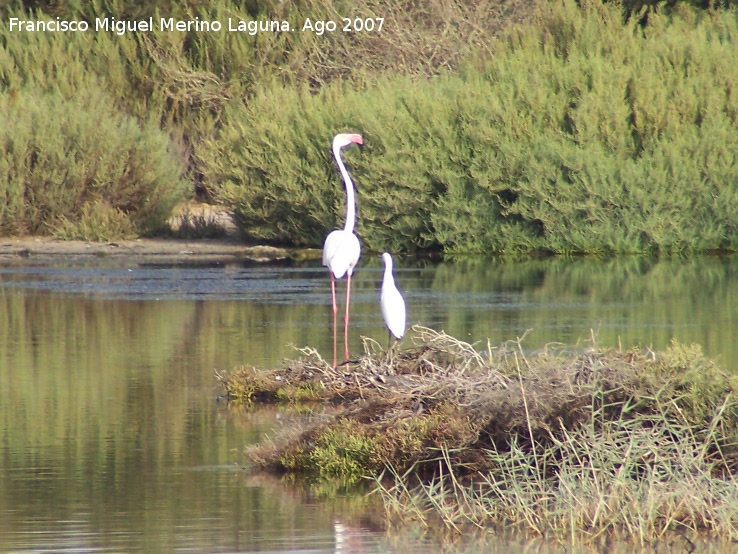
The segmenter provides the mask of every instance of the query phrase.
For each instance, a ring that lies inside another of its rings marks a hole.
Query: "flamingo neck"
[[[355,196],[353,184],[346,168],[340,156],[340,147],[334,146],[333,150],[334,156],[336,160],[341,174],[343,178],[346,190],[346,206],[347,210],[344,229],[345,231],[352,232],[355,224]]]

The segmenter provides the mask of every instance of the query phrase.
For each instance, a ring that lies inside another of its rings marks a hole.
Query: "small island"
[[[245,366],[218,376],[230,401],[248,406],[278,402],[309,411],[309,406],[334,406],[329,413],[245,451],[254,470],[268,471],[312,482],[335,480],[347,485],[367,480],[375,484],[393,520],[433,525],[441,522],[451,530],[480,529],[498,533],[515,530],[561,541],[598,545],[610,540],[625,540],[641,546],[675,535],[692,545],[701,540],[734,540],[738,515],[738,491],[735,480],[738,457],[738,408],[735,377],[704,357],[699,346],[675,343],[659,353],[648,349],[569,349],[557,344],[529,353],[520,339],[497,346],[465,343],[445,333],[415,325],[401,349],[389,353],[367,340],[367,353],[335,369],[312,348],[301,349],[301,357],[277,369],[263,370]]]

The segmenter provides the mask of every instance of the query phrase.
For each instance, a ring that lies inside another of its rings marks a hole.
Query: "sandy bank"
[[[201,260],[217,260],[228,261],[249,260],[263,262],[292,259],[303,259],[319,255],[319,251],[307,249],[290,249],[267,246],[248,246],[234,239],[146,239],[124,240],[105,243],[99,243],[83,241],[67,241],[46,237],[33,237],[29,238],[0,238],[0,261],[24,258],[52,258],[57,261],[64,257],[72,258],[117,256],[140,257],[148,259],[161,259],[177,262]]]

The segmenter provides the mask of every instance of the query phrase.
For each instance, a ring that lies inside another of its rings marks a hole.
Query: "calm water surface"
[[[143,263],[138,260],[70,260],[65,262],[28,260],[0,263],[0,552],[384,552],[409,551],[377,529],[378,514],[372,499],[298,490],[243,470],[242,448],[289,424],[293,416],[275,409],[243,413],[219,401],[215,373],[242,364],[270,367],[297,355],[292,345],[317,347],[327,358],[331,349],[330,295],[327,275],[317,261],[298,266],[254,265],[175,265]],[[672,261],[624,260],[468,261],[438,264],[398,258],[395,277],[407,299],[409,321],[445,331],[470,341],[490,339],[493,345],[527,334],[523,346],[532,349],[553,342],[580,344],[665,347],[673,340],[698,343],[730,371],[738,371],[736,328],[738,317],[738,260],[731,257]],[[378,257],[366,256],[355,276],[352,301],[352,351],[361,352],[361,336],[387,341],[377,303],[381,269]],[[418,542],[409,550],[432,551]]]

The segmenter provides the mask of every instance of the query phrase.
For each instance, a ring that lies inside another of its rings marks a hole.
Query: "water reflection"
[[[737,262],[736,258],[705,258],[657,261],[635,257],[604,261],[588,259],[562,259],[521,261],[469,259],[453,263],[435,263],[398,259],[396,278],[408,301],[408,323],[421,323],[473,341],[490,339],[494,344],[516,338],[529,330],[526,345],[532,348],[551,342],[574,343],[594,336],[603,345],[666,347],[672,339],[702,344],[711,356],[721,356],[728,366],[735,359],[732,342],[738,299]],[[261,366],[295,355],[292,345],[312,345],[327,353],[331,346],[330,292],[325,270],[316,263],[300,266],[259,265],[171,266],[117,266],[112,262],[99,262],[85,266],[26,265],[0,268],[0,288],[6,298],[15,292],[31,303],[68,302],[71,295],[92,320],[111,307],[123,321],[107,323],[107,328],[114,324],[163,326],[167,330],[151,329],[144,336],[180,331],[181,337],[172,341],[195,357],[207,352],[216,366],[234,359]],[[352,350],[361,351],[360,334],[382,341],[386,337],[378,307],[378,289],[381,276],[380,261],[368,255],[356,272],[352,294]]]
[[[268,367],[297,354],[290,345],[311,345],[328,354],[331,348],[330,292],[326,272],[315,263],[298,266],[143,266],[115,260],[58,265],[27,262],[0,268],[0,551],[55,551],[63,549],[93,551],[332,551],[356,539],[368,553],[391,550],[359,514],[372,512],[367,504],[356,507],[356,518],[346,518],[347,506],[331,509],[305,492],[294,495],[282,486],[256,482],[242,468],[241,448],[291,421],[282,411],[236,413],[214,400],[219,392],[213,373],[244,363]],[[469,260],[439,264],[397,259],[395,277],[408,302],[408,320],[474,340],[490,338],[496,344],[531,331],[524,342],[530,349],[551,342],[587,341],[593,328],[599,344],[663,348],[673,339],[698,343],[731,370],[738,370],[734,339],[738,304],[737,260],[731,258],[655,261],[645,259],[512,261]],[[361,350],[360,334],[383,341],[386,337],[378,307],[379,259],[366,258],[357,272],[352,293],[353,351]]]

